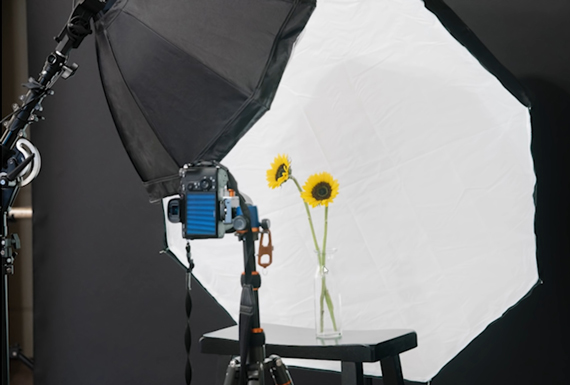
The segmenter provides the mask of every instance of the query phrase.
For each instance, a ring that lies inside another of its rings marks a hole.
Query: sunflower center
[[[332,189],[330,184],[326,182],[320,182],[314,186],[311,192],[313,198],[319,201],[328,199],[330,198],[332,193]]]
[[[278,168],[276,172],[275,179],[277,181],[286,173],[287,169],[286,165],[285,164],[281,164]]]

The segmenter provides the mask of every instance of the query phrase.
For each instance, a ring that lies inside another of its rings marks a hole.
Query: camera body
[[[190,239],[222,238],[227,231],[232,229],[235,212],[239,204],[239,198],[232,195],[227,186],[229,179],[226,171],[213,163],[203,162],[196,165],[186,165],[180,169],[180,198],[174,198],[168,202],[168,218],[172,223],[182,222],[183,238]]]

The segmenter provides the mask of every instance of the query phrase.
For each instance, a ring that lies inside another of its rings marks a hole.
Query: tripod
[[[264,331],[259,326],[259,309],[257,292],[261,282],[258,272],[254,270],[250,273],[251,283],[247,283],[247,273],[242,274],[242,294],[240,304],[240,318],[239,322],[240,336],[240,357],[233,358],[228,365],[223,385],[265,385],[265,376],[269,373],[276,385],[292,385],[293,381],[285,365],[279,356],[275,355],[266,358],[265,349],[265,338]],[[186,336],[186,345],[188,356],[186,371],[186,378],[187,384],[191,384],[192,372],[189,359],[191,338],[190,327],[190,313],[192,306],[190,291],[191,274],[194,266],[190,253],[190,247],[188,242],[186,249],[189,266],[187,270],[187,305],[186,305],[188,320]],[[255,262],[250,265],[248,255],[249,255],[247,237],[240,233],[239,238],[244,244],[244,254],[246,265],[255,267]],[[243,366],[241,362],[247,363]]]
[[[29,89],[26,94],[21,97],[22,105],[14,104],[14,111],[2,120],[6,128],[2,135],[1,142],[1,159],[0,180],[2,225],[1,248],[3,285],[2,290],[3,303],[2,310],[2,327],[3,331],[2,350],[2,385],[8,385],[10,381],[9,366],[10,355],[9,340],[8,307],[8,276],[14,273],[14,259],[20,246],[20,242],[17,234],[9,235],[8,224],[8,213],[21,187],[32,181],[39,171],[39,154],[33,145],[24,138],[26,128],[31,124],[40,120],[38,112],[42,110],[41,103],[46,96],[53,94],[52,86],[61,77],[66,79],[73,75],[78,67],[76,64],[67,65],[68,55],[72,48],[77,48],[86,36],[91,33],[90,20],[106,6],[105,0],[78,0],[68,21],[56,39],[58,44],[53,52],[48,55],[43,68],[37,80],[32,77],[24,86]],[[25,363],[29,364],[33,362],[24,356],[17,350],[14,350],[16,357],[20,357]]]
[[[292,385],[293,383],[292,379],[288,371],[286,366],[282,361],[280,357],[276,355],[272,355],[266,359],[263,364],[264,376],[268,372],[270,373],[276,385]],[[240,380],[241,370],[240,360],[236,357],[231,360],[229,365],[223,385],[238,385]],[[258,384],[262,385],[263,378],[254,378],[248,378],[248,385]]]
[[[273,355],[266,359],[265,344],[265,334],[260,325],[258,290],[261,285],[261,277],[255,269],[254,249],[254,234],[250,227],[238,236],[243,243],[245,268],[241,278],[242,290],[240,305],[239,332],[240,356],[230,360],[223,385],[265,385],[265,375],[269,372],[276,385],[294,384],[285,364],[279,356]],[[266,222],[266,231],[270,223]]]
[[[208,162],[208,166],[223,169],[227,175],[227,186],[239,201],[235,215],[228,226],[225,232],[234,232],[242,243],[243,249],[244,271],[241,276],[242,293],[240,301],[239,332],[240,355],[230,361],[227,370],[224,385],[265,385],[265,374],[270,373],[276,385],[288,385],[293,383],[290,374],[280,357],[273,355],[266,359],[265,344],[265,334],[260,325],[260,319],[258,291],[261,285],[261,277],[256,270],[255,249],[255,243],[261,233],[258,261],[260,265],[266,267],[271,263],[272,257],[271,235],[269,230],[270,224],[269,220],[263,220],[259,223],[255,206],[248,204],[244,196],[239,193],[236,180],[226,168],[216,162]],[[186,383],[191,384],[192,372],[190,362],[190,313],[192,306],[190,294],[191,273],[194,266],[190,251],[190,242],[186,243],[186,254],[188,262],[186,307],[188,320],[186,334],[186,345],[188,356],[186,371]],[[270,242],[265,246],[263,240],[266,233]],[[267,255],[270,259],[264,263],[261,258]],[[194,239],[198,237],[186,236],[187,239]],[[228,209],[233,205],[227,204]],[[181,182],[182,186],[188,182]]]

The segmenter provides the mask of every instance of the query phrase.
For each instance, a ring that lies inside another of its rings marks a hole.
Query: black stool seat
[[[393,329],[366,331],[343,331],[342,337],[335,339],[320,339],[316,338],[314,329],[268,324],[262,325],[266,335],[266,355],[275,354],[282,357],[311,359],[334,360],[341,361],[343,385],[365,385],[362,368],[362,362],[380,362],[385,385],[404,385],[399,354],[417,346],[417,335],[413,330]],[[238,325],[223,329],[205,334],[200,341],[202,353],[206,353],[226,355],[239,355]]]

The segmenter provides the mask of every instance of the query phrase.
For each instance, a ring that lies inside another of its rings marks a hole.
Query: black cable
[[[185,374],[186,384],[189,385],[191,384],[192,376],[192,371],[190,354],[192,341],[190,318],[191,314],[192,307],[191,292],[191,283],[192,271],[194,267],[193,261],[191,257],[190,247],[190,243],[187,241],[186,248],[188,264],[186,279],[186,305],[187,325],[185,335],[185,344],[187,352],[187,358]]]

